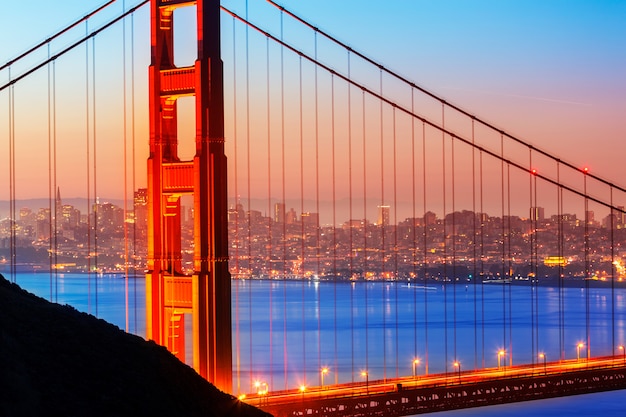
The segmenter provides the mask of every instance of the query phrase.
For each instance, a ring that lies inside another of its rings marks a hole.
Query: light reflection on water
[[[576,358],[578,341],[586,344],[580,356],[585,356],[587,347],[591,356],[612,355],[619,344],[626,342],[624,331],[626,320],[625,289],[593,288],[589,289],[589,346],[587,346],[586,293],[584,288],[557,288],[491,284],[411,286],[404,283],[377,282],[341,283],[310,281],[233,281],[233,328],[240,330],[233,337],[234,392],[251,392],[254,380],[265,380],[272,390],[293,388],[303,384],[312,386],[321,384],[320,369],[326,366],[331,370],[325,377],[325,384],[362,380],[361,371],[368,370],[370,380],[412,375],[413,358],[420,358],[416,373],[453,372],[452,361],[460,360],[463,370],[497,366],[499,349],[507,350],[502,365],[538,362],[537,356],[541,351],[550,360]],[[145,337],[145,306],[143,278],[125,280],[119,276],[91,276],[76,274],[60,274],[51,281],[49,274],[19,274],[17,283],[35,294],[98,316],[124,329],[126,325],[126,306],[128,302],[128,331]],[[462,415],[488,415],[489,409],[481,409],[481,414],[457,414]],[[559,306],[563,306],[563,313],[559,315]]]

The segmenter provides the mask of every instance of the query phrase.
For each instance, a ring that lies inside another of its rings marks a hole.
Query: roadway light
[[[320,375],[321,373],[321,387],[323,390],[324,386],[324,375],[328,373],[329,372],[329,368],[325,367],[324,366],[321,370]]]
[[[543,360],[544,372],[544,374],[547,374],[546,369],[546,354],[544,353],[539,353],[539,358]]]
[[[501,358],[502,358],[506,355],[506,351],[502,349],[498,351],[497,359],[498,365],[498,370],[501,366]],[[504,362],[504,366],[505,364],[507,362]]]
[[[266,382],[258,381],[258,380],[254,382],[254,386],[256,389],[257,395],[259,398],[259,403],[260,405],[263,401],[263,396],[267,395],[269,391],[268,386]]]
[[[457,368],[458,368],[458,372],[459,384],[461,381],[461,363],[459,361],[455,361],[453,364],[454,367]]]
[[[366,382],[366,393],[369,394],[369,376],[367,371],[361,371],[361,376],[365,378]]]
[[[580,349],[585,346],[584,345],[582,342],[579,342],[576,347],[577,349],[577,361],[581,360],[580,359]]]
[[[626,363],[626,349],[624,345],[620,345],[619,344],[618,349],[622,350],[623,362],[625,365]]]
[[[419,365],[420,361],[418,358],[415,358],[412,362],[413,377],[415,380],[416,376],[416,366]]]
[[[304,394],[306,390],[306,386],[305,385],[301,385],[299,388],[300,393],[301,391],[302,397],[303,398],[304,398]]]

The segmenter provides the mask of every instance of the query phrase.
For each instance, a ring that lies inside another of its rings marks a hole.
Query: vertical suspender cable
[[[417,238],[416,203],[416,165],[415,156],[416,152],[415,141],[415,124],[416,118],[412,117],[411,120],[411,164],[412,172],[411,176],[412,198],[412,214],[411,218],[412,248],[413,253],[412,260],[412,271],[411,284],[417,284],[417,251],[418,249]],[[413,361],[417,360],[417,343],[418,338],[417,331],[417,288],[412,288],[413,302],[413,339]],[[411,88],[411,112],[414,113],[415,105],[414,93],[415,89]]]
[[[394,280],[393,285],[394,289],[395,323],[395,360],[396,364],[395,375],[396,379],[399,375],[399,356],[398,313],[398,281],[399,277],[398,264],[398,226],[397,203],[397,171],[396,134],[396,107],[394,106],[392,110],[393,112],[393,176],[394,202],[394,218],[393,227],[394,245],[393,249],[394,263]]]
[[[535,326],[534,291],[534,285],[536,278],[536,274],[535,267],[536,263],[535,258],[536,235],[537,231],[536,221],[539,211],[533,198],[534,194],[533,193],[534,183],[536,187],[536,171],[532,168],[533,164],[532,159],[532,150],[529,150],[529,184],[530,216],[530,253],[530,285],[531,311],[531,341],[532,363],[535,363],[535,353],[534,349],[535,343],[535,334],[534,330]]]
[[[53,64],[51,61],[47,66],[47,80],[48,84],[47,99],[47,113],[48,147],[48,226],[48,243],[49,279],[49,292],[50,290],[49,299],[52,303],[53,297],[53,211],[52,206],[53,184],[53,168],[52,164],[53,148],[53,143],[52,110],[53,106],[52,91]],[[50,59],[50,46],[48,43],[48,59]],[[13,88],[12,86],[10,92],[12,92]]]
[[[563,264],[559,261],[559,274],[558,278],[559,300],[559,360],[565,360],[565,338],[564,333],[565,329],[564,320],[565,316],[564,311],[565,306],[564,299],[563,270],[564,272]],[[563,188],[559,186],[557,193],[557,212],[558,224],[557,228],[558,232],[558,254],[560,259],[564,259],[564,234],[562,217],[563,213]],[[560,163],[557,162],[557,184],[560,184]]]
[[[472,276],[473,298],[473,308],[474,318],[473,322],[474,326],[474,369],[478,369],[478,354],[477,309],[477,290],[476,286],[477,274],[477,241],[476,243],[477,233],[476,194],[476,160],[475,156],[476,150],[475,146],[472,146],[472,209],[473,217],[472,224],[473,228],[472,247],[473,250],[472,255]],[[471,124],[471,137],[472,145],[475,145],[475,119],[472,117]]]
[[[590,279],[590,261],[589,257],[590,253],[589,242],[589,202],[587,192],[587,169],[583,170],[584,192],[584,222],[585,220],[584,229],[584,247],[585,269],[585,314],[586,352],[586,358],[588,359],[590,355],[590,295],[589,293],[590,287],[589,283]]]
[[[54,245],[53,251],[54,255],[54,282],[55,286],[54,291],[54,301],[58,302],[58,246],[60,209],[59,204],[58,193],[54,193],[59,189],[58,181],[57,160],[57,152],[58,148],[57,143],[57,125],[56,80],[56,61],[53,61],[53,78],[52,101],[52,130],[53,152],[53,161],[52,165],[53,169],[53,184],[52,193],[54,204],[54,233],[53,237]]]
[[[132,184],[131,189],[133,193],[137,190],[136,185],[136,133],[135,104],[135,49],[134,12],[131,16],[131,131],[132,153],[131,159],[132,169]],[[137,228],[135,204],[133,198],[133,229],[132,233],[133,245],[132,259],[133,283],[133,303],[134,333],[138,335],[137,322],[137,263],[137,237],[136,232]]]
[[[456,207],[455,194],[455,139],[453,135],[451,139],[451,200],[452,221],[450,237],[451,235],[452,264],[452,275],[453,297],[453,350],[454,358],[457,358],[457,307],[456,290],[457,285],[456,262],[456,215],[455,211]]]
[[[238,166],[239,158],[238,151],[237,106],[238,102],[237,97],[238,93],[237,86],[237,76],[236,21],[233,16],[232,23],[232,39],[233,47],[232,51],[233,73],[233,141],[234,154],[233,156],[234,172],[235,220],[234,234],[235,248],[234,258],[235,262],[234,268],[238,278],[235,282],[235,379],[236,387],[235,392],[237,395],[241,393],[241,353],[240,344],[241,340],[240,331],[240,300],[240,283],[242,283],[242,276],[239,261],[240,256],[239,249],[241,245],[241,238],[239,229],[240,223],[238,176],[239,170]],[[233,268],[231,262],[231,271]]]
[[[314,91],[315,113],[315,171],[315,191],[316,195],[315,199],[316,203],[316,211],[319,216],[320,208],[320,194],[319,177],[320,173],[319,164],[319,106],[318,83],[318,66],[314,65]],[[315,239],[316,253],[316,274],[318,278],[321,273],[320,268],[320,258],[321,250],[320,246],[321,232],[318,217],[318,223],[316,226],[316,235]],[[318,369],[322,369],[321,354],[321,319],[320,314],[317,314],[317,335]],[[314,33],[314,55],[317,62],[317,51],[318,47],[317,32]],[[315,307],[320,309],[320,305],[319,305],[321,298],[317,298],[318,305]]]
[[[125,321],[125,331],[129,333],[129,294],[128,279],[129,247],[128,212],[128,163],[127,140],[127,105],[126,90],[127,86],[126,61],[126,19],[122,20],[122,67],[123,107],[123,166],[123,204],[124,250],[124,281]],[[123,10],[125,13],[125,1],[123,1]]]
[[[539,332],[539,327],[540,323],[539,318],[539,242],[539,225],[540,227],[538,216],[535,217],[535,254],[534,259],[535,281],[533,296],[534,296],[534,316],[535,318],[533,356],[533,364],[538,360]],[[539,208],[538,199],[538,193],[537,176],[534,176],[534,196],[535,206]]]
[[[386,324],[386,309],[384,308],[386,287],[385,283],[386,265],[386,257],[387,253],[386,248],[387,216],[384,208],[385,204],[385,194],[384,179],[385,175],[384,166],[384,127],[383,102],[381,99],[379,106],[380,130],[380,161],[381,165],[380,169],[381,173],[381,210],[379,222],[379,226],[381,235],[381,252],[382,256],[381,261],[381,272],[383,280],[383,285],[381,286],[383,307],[381,309],[383,324],[383,379],[386,380],[387,366],[387,345],[384,339],[387,333]],[[383,74],[382,69],[379,72],[379,86],[380,96],[383,97]]]
[[[17,270],[16,235],[15,224],[16,220],[15,201],[16,197],[15,192],[15,108],[15,99],[14,101],[15,91],[14,84],[12,84],[9,89],[8,100],[9,98],[9,182],[10,196],[9,198],[11,230],[10,235],[10,281],[14,283],[17,281]],[[8,76],[10,82],[11,80],[11,68],[9,65],[8,70]],[[49,298],[52,300],[52,293]],[[52,292],[52,288],[49,290]]]
[[[535,281],[533,295],[533,315],[534,319],[533,338],[534,342],[532,352],[534,364],[538,359],[537,351],[539,348],[539,277],[539,216],[535,216],[535,252],[533,268],[535,272]],[[534,195],[535,207],[539,207],[539,201],[537,197],[538,194],[537,177],[535,174],[534,179],[534,186],[533,191]]]
[[[337,222],[336,213],[336,155],[335,151],[336,147],[336,134],[335,99],[335,79],[334,74],[331,74],[331,165],[332,187],[332,242],[333,250],[332,263],[333,285],[333,310],[334,358],[334,369],[337,370],[338,364],[338,350],[337,327],[337,235],[336,226]],[[335,372],[336,377],[339,372]]]
[[[93,216],[93,228],[94,232],[93,237],[94,246],[93,244],[94,262],[93,266],[95,273],[96,271],[94,282],[95,306],[95,315],[98,316],[98,249],[98,226],[99,204],[97,192],[97,121],[96,116],[97,112],[96,103],[96,47],[95,36],[92,42],[92,105],[93,147],[92,145],[93,153],[93,181],[94,199],[93,210],[90,209],[90,216]]]
[[[354,265],[355,259],[354,255],[353,230],[353,191],[352,176],[353,172],[352,151],[352,101],[351,97],[352,85],[348,84],[348,166],[349,205],[349,251],[349,283],[354,279]],[[351,351],[352,373],[354,370],[354,357],[355,353],[354,346],[354,294],[353,287],[350,287],[350,325],[351,337],[350,341]],[[348,78],[351,79],[351,54],[349,49],[347,52]]]
[[[506,269],[506,238],[505,215],[505,173],[504,140],[503,134],[500,134],[500,148],[501,182],[501,238],[502,242],[501,249],[501,275],[500,279],[502,280],[502,318],[502,344],[498,353],[498,362],[500,358],[500,350],[503,349],[507,346],[506,339],[506,287],[505,282],[507,276]]]
[[[513,257],[511,251],[511,176],[511,164],[506,163],[506,170],[507,184],[506,188],[507,196],[507,219],[508,217],[507,226],[508,231],[507,246],[508,250],[507,254],[508,264],[508,268],[507,275],[509,280],[511,280],[511,284],[507,286],[509,291],[508,298],[509,312],[508,310],[509,330],[509,344],[507,350],[509,361],[509,366],[513,365],[513,326],[512,319],[513,315],[512,298],[512,292],[511,285],[512,285]]]
[[[307,358],[306,351],[306,315],[305,270],[304,265],[305,257],[306,237],[304,223],[302,216],[304,212],[304,141],[303,118],[303,78],[302,57],[299,57],[298,65],[299,85],[299,126],[300,148],[300,211],[301,215],[300,220],[301,244],[300,251],[301,265],[299,273],[302,287],[302,350],[302,362],[304,373],[303,385],[306,386],[306,372],[307,368],[306,359]]]
[[[411,119],[411,200],[412,204],[411,219],[411,223],[410,227],[412,238],[412,264],[411,275],[408,281],[412,284],[416,281],[417,275],[417,250],[416,219],[416,178],[415,155],[416,151],[415,144],[415,118],[413,116]],[[415,289],[412,290],[413,299],[413,322],[414,326],[413,333],[413,359],[417,359],[417,301]],[[415,104],[414,101],[414,89],[411,88],[411,112],[414,113]]]
[[[446,229],[447,225],[446,218],[446,157],[445,134],[445,104],[441,103],[441,132],[442,154],[442,225],[443,251],[442,255],[443,259],[443,278],[444,300],[444,347],[445,371],[447,374],[449,365],[448,360],[448,310],[447,287],[448,276],[447,275],[448,270],[447,267],[447,238]],[[456,356],[452,360],[457,361]]]
[[[52,61],[52,99],[51,103],[52,107],[51,132],[51,160],[50,165],[51,169],[52,185],[50,189],[50,199],[51,225],[52,233],[50,237],[51,241],[50,245],[52,254],[51,260],[52,264],[52,275],[54,283],[54,295],[53,299],[56,303],[58,299],[58,272],[57,268],[58,258],[58,216],[59,216],[57,200],[55,191],[57,190],[57,148],[56,125],[56,61]]]
[[[270,49],[269,38],[266,38],[266,72],[267,94],[266,110],[267,124],[267,150],[268,154],[267,163],[267,187],[268,209],[268,232],[267,259],[269,262],[266,267],[270,274],[270,280],[273,270],[271,261],[273,257],[272,248],[272,239],[271,196],[271,114],[270,83]],[[269,354],[270,358],[270,386],[274,388],[273,377],[274,379],[273,364],[273,290],[271,284],[269,287],[269,344],[270,350]]]
[[[481,149],[479,156],[479,173],[480,189],[479,193],[480,203],[480,262],[481,296],[481,367],[485,368],[485,316],[484,277],[485,273],[484,266],[484,225],[486,218],[484,211],[484,198],[483,187],[484,181],[483,174],[483,153]]]
[[[249,50],[249,26],[245,24],[245,79],[246,127],[246,145],[247,185],[246,189],[247,195],[247,212],[246,216],[247,234],[247,263],[251,279],[252,277],[252,238],[251,215],[251,178],[252,174],[251,165],[250,114],[250,73]],[[253,311],[252,298],[252,288],[248,287],[248,312],[249,334],[249,378],[251,378],[253,369],[253,349],[252,341],[253,337],[252,326]],[[245,1],[245,11],[246,21],[248,21],[248,0]]]
[[[364,310],[365,320],[365,372],[369,372],[368,368],[369,364],[369,332],[368,301],[368,284],[367,280],[368,268],[368,241],[367,237],[368,233],[367,206],[367,145],[366,122],[366,105],[365,90],[362,90],[362,112],[363,116],[362,121],[363,149],[363,207],[364,212],[363,223],[364,235],[363,252],[364,264],[363,268],[364,272],[364,296],[365,306]]]
[[[426,214],[427,209],[426,196],[427,196],[426,189],[427,180],[426,175],[427,171],[426,166],[426,125],[422,119],[422,182],[423,216],[422,220],[423,226],[423,262],[422,260],[423,270],[424,318],[424,326],[425,330],[424,335],[424,351],[425,357],[424,372],[427,376],[429,368],[428,331],[428,327],[429,323],[428,318],[428,269],[427,248],[428,228]]]
[[[87,267],[88,292],[87,296],[88,300],[88,312],[90,315],[92,310],[91,289],[92,284],[91,280],[92,276],[91,265],[91,219],[89,207],[90,207],[91,195],[91,186],[90,182],[91,178],[90,159],[91,134],[90,109],[90,87],[89,78],[90,74],[89,67],[89,42],[85,41],[85,100],[85,113],[86,129],[85,136],[86,140],[85,144],[86,152],[86,166],[85,175],[86,179],[87,207],[87,251],[86,255]],[[85,28],[85,34],[88,35],[88,21],[86,21]]]
[[[280,63],[281,89],[281,156],[282,184],[282,209],[279,213],[279,221],[282,221],[282,248],[283,280],[286,280],[287,271],[287,241],[285,209],[286,209],[285,172],[285,125],[284,70],[284,48],[280,47]],[[286,281],[283,287],[283,357],[284,373],[285,389],[287,389],[287,372],[288,366],[287,343],[287,308]],[[281,10],[280,29],[280,39],[283,40],[283,21],[284,15]]]
[[[611,255],[611,334],[612,350],[612,354],[615,355],[616,342],[615,339],[615,288],[616,268],[615,264],[614,237],[614,233],[613,196],[613,188],[611,185],[610,190],[610,210],[609,214],[611,231],[610,229]],[[626,345],[621,348],[626,350]]]

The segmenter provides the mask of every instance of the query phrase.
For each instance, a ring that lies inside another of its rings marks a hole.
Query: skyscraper
[[[285,208],[285,204],[283,203],[275,203],[274,208],[274,222],[279,223],[284,223],[285,221],[285,215],[286,213]]]
[[[378,220],[377,225],[382,226],[388,226],[390,223],[390,206],[386,205],[380,205],[382,206],[378,206]]]

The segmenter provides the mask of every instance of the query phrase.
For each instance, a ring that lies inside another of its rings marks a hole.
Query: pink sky
[[[365,6],[357,0],[290,0],[281,4],[354,48],[449,101],[528,142],[578,166],[588,166],[596,174],[620,184],[625,184],[626,96],[626,26],[626,6],[623,2],[559,1],[431,1],[409,2],[394,0]],[[136,187],[144,186],[147,151],[147,121],[148,9],[143,9],[125,27],[127,39],[134,33],[136,43],[126,42],[126,96],[122,66],[122,25],[96,38],[96,119],[93,115],[93,45],[84,46],[15,86],[16,192],[17,198],[47,197],[51,181],[62,187],[64,196],[77,197],[96,192],[101,198],[122,199],[124,188],[122,160],[125,135],[127,158],[136,157],[135,167],[128,161],[126,191],[132,191],[133,168]],[[318,139],[325,148],[317,165],[313,164],[315,123],[311,116],[302,122],[303,136],[299,132],[300,87],[305,115],[315,113],[313,66],[303,63],[303,84],[299,79],[297,57],[284,51],[284,75],[281,79],[280,51],[270,45],[270,111],[267,115],[266,41],[250,31],[250,126],[246,125],[245,92],[245,31],[224,14],[223,23],[223,56],[226,72],[226,137],[231,166],[230,193],[250,198],[294,201],[296,211],[315,211],[318,188],[324,201],[332,200],[333,165],[328,152],[333,134],[329,75],[319,71]],[[404,170],[391,171],[393,151],[380,149],[379,104],[367,101],[368,143],[363,157],[359,92],[352,92],[352,159],[338,159],[347,147],[347,86],[335,81],[335,200],[346,199],[351,189],[354,201],[372,200],[353,209],[353,216],[375,218],[375,202],[408,202],[399,220],[417,204],[420,214],[423,203],[411,200],[411,192],[421,193],[421,177],[408,181]],[[2,63],[104,2],[68,0],[61,6],[42,1],[12,3],[4,13],[12,18],[0,30],[5,45],[0,53]],[[177,12],[177,51],[182,66],[193,60],[193,20],[186,10]],[[248,2],[249,19],[280,37],[280,14],[265,2]],[[283,38],[311,52],[315,37],[284,18]],[[399,148],[410,136],[410,122],[397,114],[397,166],[412,165],[407,148]],[[335,50],[319,38],[318,58],[342,70],[347,69],[347,53]],[[441,165],[430,160],[440,158],[440,136],[432,131],[429,138],[429,184],[442,184],[433,174]],[[181,103],[181,143],[193,144],[191,102]],[[470,151],[456,143],[455,178],[471,176]],[[0,92],[0,133],[8,150],[9,99],[7,90]],[[90,29],[137,2],[118,0],[102,17],[89,22]],[[48,70],[54,80],[54,136],[48,121]],[[454,196],[456,208],[469,208],[466,184],[457,183]],[[377,71],[366,70],[355,60],[350,60],[355,78],[362,70],[368,82],[377,87]],[[392,110],[383,109],[384,143],[392,142]],[[49,137],[57,142],[56,177],[49,172]],[[406,101],[407,92],[385,78],[385,93]],[[72,42],[88,30],[84,25],[53,46],[52,52]],[[427,190],[433,209],[442,209],[440,185]],[[441,110],[431,103],[417,109],[429,118],[438,119]],[[223,5],[244,16],[246,1],[223,1]],[[46,56],[45,50],[28,64],[12,67],[12,77]],[[513,175],[512,182],[528,188],[527,177]],[[446,212],[452,207],[451,182],[447,183]],[[451,179],[451,153],[447,142],[447,181]],[[254,155],[250,165],[252,189],[248,190],[248,150]],[[134,80],[136,106],[133,117],[130,85]],[[528,161],[524,152],[511,148],[516,159]],[[0,171],[0,182],[8,185],[8,169]],[[537,163],[546,173],[553,167],[537,158]],[[94,133],[96,137],[96,176],[93,171]],[[283,123],[279,118],[282,105],[290,120]],[[495,180],[489,192],[498,193],[500,180]],[[123,129],[124,104],[127,108],[126,136]],[[1,153],[0,164],[7,167],[7,152]],[[8,187],[3,186],[0,200],[8,199]],[[0,73],[2,85],[9,79],[6,69]],[[498,137],[486,140],[499,150]],[[238,92],[236,117],[233,90]],[[253,147],[247,148],[247,130]],[[181,149],[182,156],[189,156],[191,151]],[[422,170],[420,153],[416,170]],[[238,46],[232,49],[233,32]],[[284,139],[287,144],[285,152],[280,151]],[[457,120],[449,115],[449,127]],[[130,68],[133,50],[135,69]],[[501,169],[492,162],[489,169]],[[260,207],[269,211],[272,203]],[[459,128],[467,134],[467,124]],[[526,200],[528,191],[520,190]],[[268,163],[267,144],[271,149]]]

